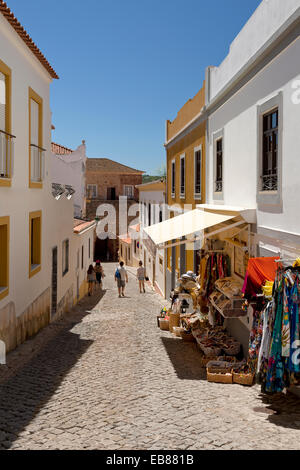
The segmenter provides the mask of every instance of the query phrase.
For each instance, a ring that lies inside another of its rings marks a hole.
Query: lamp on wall
[[[75,191],[72,186],[68,185],[65,185],[65,190],[67,199],[69,200],[71,199],[73,194],[75,193]]]
[[[53,197],[57,200],[59,200],[62,195],[64,194],[65,190],[63,186],[59,184],[56,183],[52,183],[52,193]]]

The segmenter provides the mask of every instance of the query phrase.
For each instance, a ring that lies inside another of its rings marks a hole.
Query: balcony
[[[0,185],[9,185],[12,174],[13,159],[14,151],[14,140],[12,140],[16,137],[4,131],[0,130]]]
[[[222,192],[223,188],[223,181],[221,180],[216,180],[215,183],[215,192]]]
[[[277,191],[278,187],[278,177],[277,172],[276,170],[272,172],[268,172],[269,174],[262,175],[261,178],[262,183],[261,184],[261,191]]]
[[[42,183],[42,182],[44,178],[45,162],[45,158],[44,153],[46,150],[34,144],[30,144],[30,179],[32,183]]]

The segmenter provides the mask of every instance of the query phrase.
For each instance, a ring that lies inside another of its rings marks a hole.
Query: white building
[[[295,257],[300,253],[300,221],[298,216],[300,199],[300,160],[298,155],[300,143],[300,0],[263,0],[253,15],[232,43],[228,55],[218,67],[208,67],[206,74],[206,113],[208,118],[207,135],[207,191],[206,204],[201,206],[205,210],[209,209],[225,213],[240,212],[239,206],[248,209],[255,209],[256,218],[250,228],[254,235],[254,255],[273,256],[279,252],[287,251]]]
[[[74,217],[85,217],[86,209],[86,197],[85,193],[86,183],[86,148],[85,141],[82,141],[82,144],[74,151],[65,147],[52,142],[51,147],[53,155],[52,162],[52,179],[53,183],[62,186],[56,190],[68,190],[70,185],[75,192],[73,197],[74,209]]]
[[[93,258],[92,252],[94,223],[89,221],[88,226],[82,226],[87,222],[81,221],[79,228],[73,227],[73,202],[64,196],[57,200],[52,196],[51,153],[51,116],[49,100],[50,82],[58,77],[53,69],[17,21],[5,3],[1,2],[0,25],[0,339],[5,342],[7,350],[11,350],[63,312],[69,309],[77,299],[77,281],[79,285],[79,297],[86,287],[83,280],[87,266]],[[77,272],[77,251],[83,250],[83,259]]]
[[[146,273],[154,288],[163,296],[165,296],[165,249],[156,249],[152,243],[150,243],[149,238],[144,232],[144,228],[161,222],[166,219],[165,195],[166,189],[166,182],[159,180],[135,186],[139,191],[140,215],[140,257],[146,269]]]

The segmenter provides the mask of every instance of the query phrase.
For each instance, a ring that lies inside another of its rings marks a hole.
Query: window
[[[81,269],[83,269],[84,265],[84,247],[82,244],[82,248],[81,252],[82,250],[81,257]]]
[[[151,203],[149,203],[148,206],[148,226],[152,225],[151,224]]]
[[[97,198],[97,185],[95,184],[88,184],[87,187],[87,197],[92,199],[93,198]]]
[[[134,252],[136,255],[137,251],[137,242],[138,241],[134,240]]]
[[[278,107],[272,111],[264,115],[263,116],[263,137],[262,164],[261,187],[261,191],[277,191],[278,187],[278,175],[277,171],[278,165],[277,166],[278,155]]]
[[[114,187],[110,187],[112,188],[107,188],[107,199],[110,200],[115,200],[116,198],[116,188]]]
[[[64,276],[69,270],[69,240],[67,239],[63,241],[62,246],[62,275]]]
[[[216,141],[216,173],[215,188],[215,192],[222,192],[223,190],[223,139],[221,138]]]
[[[134,195],[133,186],[131,185],[125,185],[124,188],[124,195],[131,199],[132,199]]]
[[[128,248],[128,260],[130,260],[130,248]]]
[[[175,160],[173,160],[171,164],[171,196],[174,197],[175,197]]]
[[[89,237],[88,243],[88,247],[89,259],[91,256],[91,240]]]
[[[41,228],[42,214],[40,210],[36,212],[31,212],[29,215],[29,277],[31,277],[41,270]]]
[[[202,162],[201,147],[199,147],[194,149],[194,195],[196,199],[201,199],[201,175],[202,177],[201,170]]]
[[[161,206],[159,208],[159,223],[163,221],[163,214]]]
[[[0,59],[0,186],[11,186],[13,150],[14,150],[13,141],[14,136],[11,133],[11,71]]]
[[[9,292],[9,217],[0,217],[0,300],[7,296]]]
[[[79,269],[80,259],[80,252],[78,248],[77,253],[77,269]]]
[[[29,167],[29,173],[30,177],[29,182],[29,187],[34,188],[41,188],[44,175],[44,154],[45,150],[42,148],[43,142],[43,100],[29,87],[29,146],[30,150]]]
[[[180,196],[181,198],[185,197],[185,155],[182,155],[180,158]]]

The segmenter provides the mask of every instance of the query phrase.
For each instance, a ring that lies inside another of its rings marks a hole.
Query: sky
[[[7,4],[61,78],[51,83],[51,101],[52,119],[55,129],[52,133],[52,141],[74,149],[85,139],[88,157],[106,157],[154,175],[165,165],[165,121],[174,119],[185,102],[196,94],[202,86],[207,66],[220,64],[228,53],[230,44],[259,5],[261,0],[44,0],[7,0]]]

